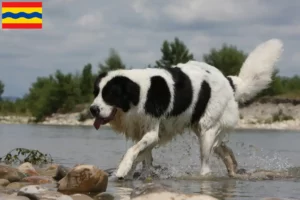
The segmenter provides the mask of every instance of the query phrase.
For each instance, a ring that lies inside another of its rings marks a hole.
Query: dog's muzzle
[[[100,113],[100,110],[98,106],[94,105],[93,104],[90,108],[90,111],[93,117],[98,117]]]

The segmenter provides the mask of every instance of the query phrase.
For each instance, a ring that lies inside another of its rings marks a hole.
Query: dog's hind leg
[[[223,141],[221,144],[214,149],[214,151],[218,156],[224,163],[227,169],[228,174],[231,178],[232,177],[236,174],[237,170],[238,163],[237,162],[234,155],[232,150],[228,147],[226,145]]]
[[[200,148],[200,158],[201,164],[200,175],[204,176],[209,174],[210,173],[211,173],[210,165],[209,161],[212,154],[213,147],[215,144],[216,140],[216,136],[219,134],[220,130],[219,126],[217,125],[207,130],[199,130],[195,133],[198,137]]]
[[[146,155],[145,153],[144,160],[142,162],[142,169],[145,170],[150,169],[148,168],[153,167],[153,162],[152,149],[148,149],[150,150],[147,150]]]
[[[239,116],[237,103],[232,99],[228,103],[226,108],[220,120],[222,124],[222,129],[223,129],[218,138],[219,142],[219,144],[215,147],[214,151],[218,156],[224,163],[227,169],[228,174],[230,177],[234,176],[237,172],[238,163],[237,162],[234,155],[232,150],[223,142],[222,141],[226,133],[227,133],[234,128],[238,121]]]

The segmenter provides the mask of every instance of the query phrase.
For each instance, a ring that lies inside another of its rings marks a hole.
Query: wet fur
[[[184,64],[179,64],[169,69],[144,69],[118,70],[100,74],[95,83],[94,93],[95,97],[92,107],[99,107],[99,116],[104,118],[110,116],[113,109],[118,108],[117,112],[110,124],[115,131],[124,134],[128,138],[134,141],[135,145],[129,148],[120,163],[115,175],[119,178],[131,178],[138,162],[143,161],[145,170],[150,169],[152,162],[152,150],[155,146],[167,143],[177,135],[182,134],[189,129],[197,135],[200,146],[201,175],[205,175],[210,173],[209,159],[214,151],[220,156],[230,155],[226,149],[221,147],[223,137],[236,126],[239,119],[238,103],[250,99],[263,89],[267,87],[274,69],[274,65],[280,55],[282,46],[281,42],[275,39],[266,42],[258,46],[249,56],[242,67],[240,76],[225,77],[219,70],[214,67],[202,62],[190,61]],[[226,166],[226,162],[237,163],[232,157],[230,162],[228,159],[222,158]],[[235,174],[236,166],[234,166],[231,173]],[[228,153],[222,153],[225,149]]]

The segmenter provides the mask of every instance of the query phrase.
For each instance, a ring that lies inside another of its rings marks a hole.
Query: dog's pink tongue
[[[96,118],[93,125],[94,125],[95,129],[98,130],[100,128],[102,120],[100,119],[98,119]]]

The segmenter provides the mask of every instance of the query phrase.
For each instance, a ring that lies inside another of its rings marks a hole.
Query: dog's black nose
[[[100,111],[99,107],[95,105],[92,105],[90,108],[90,110],[91,114],[95,117],[99,115]]]

